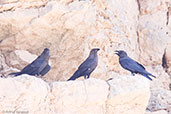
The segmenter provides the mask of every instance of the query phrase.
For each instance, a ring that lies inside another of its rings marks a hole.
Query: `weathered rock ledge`
[[[24,75],[19,77],[9,78],[0,78],[0,112],[4,113],[8,112],[36,114],[144,114],[147,106],[150,95],[150,88],[149,90],[150,85],[148,80],[143,77],[139,76],[112,76],[115,77],[111,80],[107,81],[91,78],[86,80],[80,81],[58,82],[54,82],[48,83],[39,78],[34,77],[32,76]]]

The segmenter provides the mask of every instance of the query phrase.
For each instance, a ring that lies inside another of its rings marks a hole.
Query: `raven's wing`
[[[130,71],[130,72],[137,73],[141,74],[142,75],[150,80],[153,80],[147,75],[150,75],[150,73],[148,73],[142,65],[132,59],[128,57],[123,59],[120,61],[121,66],[126,69]]]
[[[23,71],[22,69],[21,74],[26,74],[33,75],[37,75],[35,74],[39,75],[42,70],[46,67],[47,63],[44,59],[39,56],[39,57],[30,64],[23,68]]]
[[[128,57],[126,57],[124,58],[119,61],[122,67],[130,71],[131,72],[140,73],[145,71],[145,68],[140,64],[132,59]]]
[[[145,70],[145,67],[139,63],[137,61],[136,63],[140,66]]]
[[[94,72],[94,70],[97,66],[97,59],[95,58],[90,58],[92,59],[88,58],[78,67],[78,69],[81,73],[82,76],[89,75],[90,75],[93,70]]]
[[[40,75],[43,76],[48,72],[49,72],[49,71],[51,68],[51,66],[47,64],[45,68],[40,72]]]
[[[88,73],[91,72],[96,68],[97,64],[94,59],[91,59],[87,58],[78,68],[76,72],[68,79],[68,81],[71,80],[76,80],[74,79],[81,77],[79,76],[87,75],[87,71]]]
[[[94,70],[97,65],[97,64],[94,59],[88,59],[84,61],[78,68],[79,71],[84,72],[88,70]]]

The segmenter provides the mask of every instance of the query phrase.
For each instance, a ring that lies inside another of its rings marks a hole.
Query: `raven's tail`
[[[149,74],[149,75],[155,78],[157,77],[155,76],[150,73]]]
[[[155,78],[157,77],[155,76],[150,73],[146,71],[145,70],[145,74],[144,72],[143,74],[151,76]]]
[[[152,79],[146,74],[142,74],[143,76],[152,81]]]
[[[80,74],[79,71],[77,71],[66,81],[74,80],[78,78],[79,76],[80,78]]]
[[[12,75],[16,76],[20,75],[20,72],[14,72],[7,75]]]
[[[72,75],[67,81],[73,80],[77,79],[76,78],[75,79]]]

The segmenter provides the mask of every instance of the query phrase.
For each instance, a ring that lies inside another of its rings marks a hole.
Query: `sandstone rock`
[[[164,62],[165,65],[164,68],[165,68],[167,73],[171,75],[171,55],[170,57],[171,49],[171,40],[169,40],[170,42],[169,41],[165,50],[164,59],[165,64]]]
[[[60,114],[61,113],[68,114],[66,113],[75,114],[88,114],[92,113],[99,114],[103,114],[106,108],[106,103],[107,97],[109,93],[108,89],[109,87],[106,82],[101,80],[95,79],[87,79],[89,80],[82,81],[78,81],[60,82],[56,82],[52,83],[52,94],[55,98],[52,101],[53,107],[52,105],[51,110],[54,110],[55,112]]]
[[[18,56],[24,61],[30,63],[35,59],[38,57],[35,55],[30,54],[28,51],[22,50],[16,50],[15,52],[17,56]],[[39,55],[40,55],[40,54],[39,53]]]
[[[13,70],[13,71],[20,70],[29,62],[31,57],[27,52],[31,53],[33,55],[39,55],[45,47],[50,48],[51,52],[52,69],[44,78],[46,81],[67,80],[74,72],[80,64],[88,55],[90,50],[94,47],[99,47],[101,50],[99,54],[99,64],[95,71],[92,73],[91,77],[98,78],[107,80],[114,75],[109,73],[114,71],[125,74],[129,72],[121,68],[118,62],[118,57],[114,55],[114,50],[118,49],[122,49],[126,50],[130,57],[131,57],[148,67],[146,68],[152,73],[158,77],[151,82],[151,88],[155,88],[156,93],[161,88],[167,91],[169,90],[169,85],[170,81],[169,76],[165,74],[162,68],[157,68],[151,66],[161,65],[163,54],[165,57],[167,68],[166,70],[169,75],[171,71],[170,59],[171,29],[170,6],[171,2],[168,0],[129,0],[125,1],[101,0],[87,0],[83,1],[63,0],[0,0],[0,71],[1,75],[6,75]],[[43,105],[39,113],[44,112],[48,113],[50,109]],[[22,51],[26,51],[26,58]],[[53,98],[53,94],[47,97]],[[155,95],[153,99],[157,99]]]
[[[152,94],[151,92],[151,97],[149,103],[149,105],[147,109],[151,111],[162,110],[164,110],[171,111],[170,109],[171,105],[170,106],[171,100],[171,91],[169,90],[168,90],[161,88],[155,88],[151,90]]]
[[[8,71],[7,70],[9,69],[9,67],[6,63],[6,61],[4,56],[0,51],[0,74],[2,75],[6,74],[4,73]]]
[[[144,114],[168,114],[168,112],[164,110],[160,110],[158,111],[151,112],[149,111]]]
[[[164,111],[160,114],[165,113],[167,113],[167,111],[170,112],[171,110],[170,111],[171,104],[170,106],[171,101],[170,96],[171,94],[169,85],[171,84],[171,79],[169,75],[164,71],[161,69],[163,69],[162,66],[155,66],[152,71],[152,68],[149,68],[150,72],[152,72],[157,78],[152,81],[151,84],[151,88],[150,86],[151,91],[151,95],[149,103],[147,109],[151,111],[152,114],[153,114],[154,111],[154,114],[157,113],[161,112],[158,110],[166,110],[164,113]]]
[[[166,65],[165,68],[166,68],[166,72],[171,75],[171,55],[170,57],[171,49],[171,31],[170,33],[171,29],[171,17],[170,19],[171,15],[171,6],[170,8],[171,4],[171,0],[168,4],[167,19],[168,32],[167,33],[169,38],[167,42],[167,45],[165,51],[164,57]]]
[[[114,79],[107,82],[99,79],[92,78],[82,81],[55,82],[47,83],[42,80],[42,79],[31,76],[26,75],[22,75],[14,78],[0,78],[0,112],[7,113],[11,112],[12,113],[23,112],[27,113],[42,114],[88,114],[114,114],[112,113],[118,114],[122,113],[123,114],[143,114],[147,105],[149,98],[150,93],[149,92],[149,81],[143,78],[127,76],[114,76],[113,75]]]
[[[150,96],[150,91],[149,87],[150,85],[150,81],[145,78],[141,76],[136,76],[126,75],[120,76],[114,75],[112,80],[109,80],[108,83],[110,86],[110,93],[109,95],[107,108],[108,110],[107,114],[114,114],[112,113],[119,114],[144,114],[146,107],[148,103],[148,100]]]
[[[0,41],[0,47],[3,53],[10,53],[9,51],[13,52],[16,50],[25,50],[37,55],[41,52],[43,48],[47,47],[51,49],[52,70],[46,75],[45,79],[49,81],[56,80],[65,80],[69,78],[83,60],[87,57],[89,52],[93,47],[97,47],[101,48],[101,52],[99,54],[99,63],[98,67],[94,73],[93,71],[92,77],[97,77],[102,76],[101,79],[107,79],[108,77],[100,74],[104,74],[109,71],[119,71],[120,69],[118,62],[116,58],[118,57],[114,55],[114,49],[124,49],[130,52],[138,49],[137,43],[137,39],[136,28],[135,24],[137,20],[138,10],[134,9],[138,9],[136,1],[132,1],[118,2],[116,3],[111,0],[107,2],[105,1],[69,1],[71,0],[63,1],[48,1],[44,0],[36,1],[27,1],[19,0],[14,2],[10,1],[2,1],[2,4],[0,18],[0,26],[1,32]],[[23,68],[23,65],[19,65],[23,61],[20,59],[18,59],[18,64],[12,65],[12,62],[8,62],[8,66],[19,69],[19,70]],[[6,56],[7,60],[14,61],[16,57]],[[129,53],[136,58],[139,57],[134,53]],[[124,7],[117,7],[122,6]]]
[[[152,68],[150,67],[146,67],[150,73],[151,73],[157,77],[158,78],[153,78],[153,81],[151,83],[151,89],[158,88],[162,88],[168,90],[170,90],[169,85],[171,83],[171,79],[169,75],[164,71],[162,66],[160,65],[161,66],[156,66]]]
[[[110,71],[125,72],[119,67],[117,58],[114,54],[114,49],[123,49],[127,51],[132,58],[139,59],[143,64],[152,65],[161,64],[161,60],[169,38],[166,34],[167,23],[168,1],[166,0],[157,0],[156,2],[153,0],[138,0],[138,4],[135,0],[123,1],[111,1],[113,0],[105,1],[82,1],[60,0],[55,1],[39,0],[1,0],[0,15],[0,47],[3,53],[7,53],[7,55],[16,50],[25,50],[37,55],[46,47],[50,48],[51,52],[52,68],[51,72],[47,76],[46,80],[52,81],[53,80],[65,80],[69,78],[81,62],[87,57],[90,49],[94,47],[100,47],[101,49],[98,68],[96,70],[92,75],[92,77],[104,76],[100,79],[107,79],[108,77],[100,74],[103,74]],[[10,62],[6,63],[8,66],[19,69],[23,68],[23,65],[19,65],[23,61],[18,59],[18,65],[13,66]],[[6,60],[16,61],[14,57],[6,56]],[[156,46],[150,46],[152,45],[158,45]]]
[[[168,30],[166,23],[167,23],[167,18],[166,14],[168,10],[167,4],[167,0],[138,0],[139,2],[140,11],[141,15],[139,16],[138,27],[138,31],[137,29],[138,35],[138,39],[140,50],[140,60],[147,65],[152,65],[161,64],[161,61],[164,53],[165,47],[166,49],[167,42],[169,38],[167,34],[167,30]]]
[[[32,76],[24,75],[22,76],[21,76],[13,78],[0,78],[0,85],[1,83],[0,92],[0,112],[16,111],[22,111],[30,113],[35,113],[35,111],[39,109],[46,101],[46,98],[50,89],[47,83],[46,83],[41,79]]]

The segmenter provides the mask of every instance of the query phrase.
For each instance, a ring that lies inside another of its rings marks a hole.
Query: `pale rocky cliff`
[[[65,81],[72,75],[80,63],[87,57],[90,50],[94,47],[98,47],[102,50],[99,51],[99,62],[98,66],[91,76],[92,77],[98,79],[106,80],[114,76],[116,72],[120,74],[130,74],[121,68],[118,62],[118,57],[114,54],[114,50],[121,49],[127,51],[128,55],[141,63],[146,67],[148,71],[155,75],[157,78],[150,82],[150,89],[151,95],[146,113],[159,113],[163,114],[171,112],[171,99],[169,99],[171,94],[171,35],[171,0],[79,0],[4,0],[0,0],[0,74],[6,77],[9,72],[20,70],[42,52],[45,47],[49,48],[51,56],[50,60],[52,68],[51,70],[43,79],[50,83],[53,81]],[[27,80],[27,78],[20,78],[19,77],[12,79],[10,78],[2,80],[9,80],[5,83],[12,83],[12,80]],[[40,91],[50,91],[43,86],[50,87],[42,81],[43,85],[40,84]],[[14,89],[21,89],[20,92],[26,95],[25,89],[14,85]],[[44,98],[44,92],[38,97],[38,102],[42,103]],[[28,95],[25,99],[29,101],[34,99]],[[13,107],[13,101],[16,107],[15,101],[18,99],[11,101],[11,105],[8,107]],[[29,108],[36,108],[36,99],[34,106]],[[37,83],[37,78],[30,77],[36,80],[35,83]],[[103,100],[100,105],[103,107]],[[47,108],[47,112],[52,109]],[[94,84],[97,81],[92,80]],[[0,95],[2,91],[9,91],[5,90],[1,90]],[[46,107],[46,103],[42,106]],[[109,108],[109,112],[113,110]],[[58,82],[62,84],[64,82]],[[58,87],[58,84],[54,87]],[[63,111],[65,109],[59,109]],[[7,88],[11,85],[9,84]]]
[[[144,78],[139,76],[133,77],[128,75],[120,76],[115,75],[113,80],[106,81],[98,79],[93,78],[82,81],[77,81],[61,82],[63,81],[47,83],[42,80],[42,79],[27,75],[23,75],[18,77],[12,78],[0,78],[0,111],[3,113],[7,113],[7,111],[12,111],[16,113],[22,111],[26,113],[33,114],[144,114],[145,110],[147,106],[150,95],[150,85],[149,81]]]

